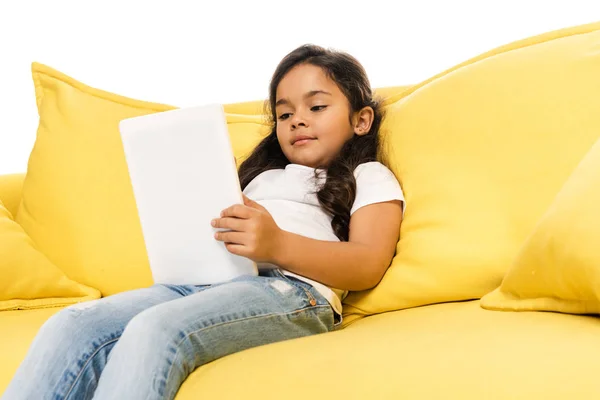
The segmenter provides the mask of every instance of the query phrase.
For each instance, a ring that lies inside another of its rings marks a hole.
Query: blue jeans
[[[280,341],[328,332],[336,327],[334,311],[326,300],[310,285],[292,277],[286,277],[278,270],[261,271],[260,276],[242,276],[225,283],[203,286],[155,285],[151,287],[122,293],[68,307],[54,315],[42,326],[29,351],[3,396],[2,400],[10,400],[157,399],[173,399],[185,378],[198,367],[221,357],[253,347]]]

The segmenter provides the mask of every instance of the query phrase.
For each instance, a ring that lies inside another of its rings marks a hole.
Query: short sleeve
[[[356,196],[350,214],[367,205],[383,202],[395,200],[405,201],[402,189],[398,181],[392,172],[385,166],[378,162],[368,162],[360,165],[355,169],[354,174],[356,181]]]

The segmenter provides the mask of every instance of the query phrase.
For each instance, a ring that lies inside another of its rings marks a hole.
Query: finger
[[[265,210],[265,208],[259,204],[245,196],[246,195],[243,195],[244,203],[247,206],[256,209],[261,210]]]
[[[211,225],[216,228],[228,229],[235,231],[245,231],[245,220],[237,218],[228,217],[224,218],[216,218],[211,221]]]
[[[239,244],[245,244],[245,234],[241,232],[231,231],[224,231],[222,232],[216,232],[214,236],[216,240],[221,241],[226,243]]]
[[[248,253],[245,246],[237,244],[226,244],[226,248],[230,253],[241,256],[248,257]]]
[[[252,209],[244,205],[237,204],[227,208],[221,212],[221,217],[229,217],[247,219],[252,216]]]

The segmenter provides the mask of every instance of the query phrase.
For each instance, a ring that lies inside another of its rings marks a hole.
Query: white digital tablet
[[[150,266],[155,283],[203,285],[222,282],[243,275],[257,275],[257,265],[249,259],[229,253],[223,243],[214,239],[215,228],[210,225],[211,220],[219,216],[222,210],[234,204],[244,203],[224,113],[222,106],[216,104],[204,106],[179,109],[122,120],[119,127]]]

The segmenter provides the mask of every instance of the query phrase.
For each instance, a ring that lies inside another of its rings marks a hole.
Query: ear
[[[356,135],[362,136],[366,134],[370,131],[374,118],[374,112],[373,107],[367,106],[362,109],[354,114],[353,119],[353,128]]]

